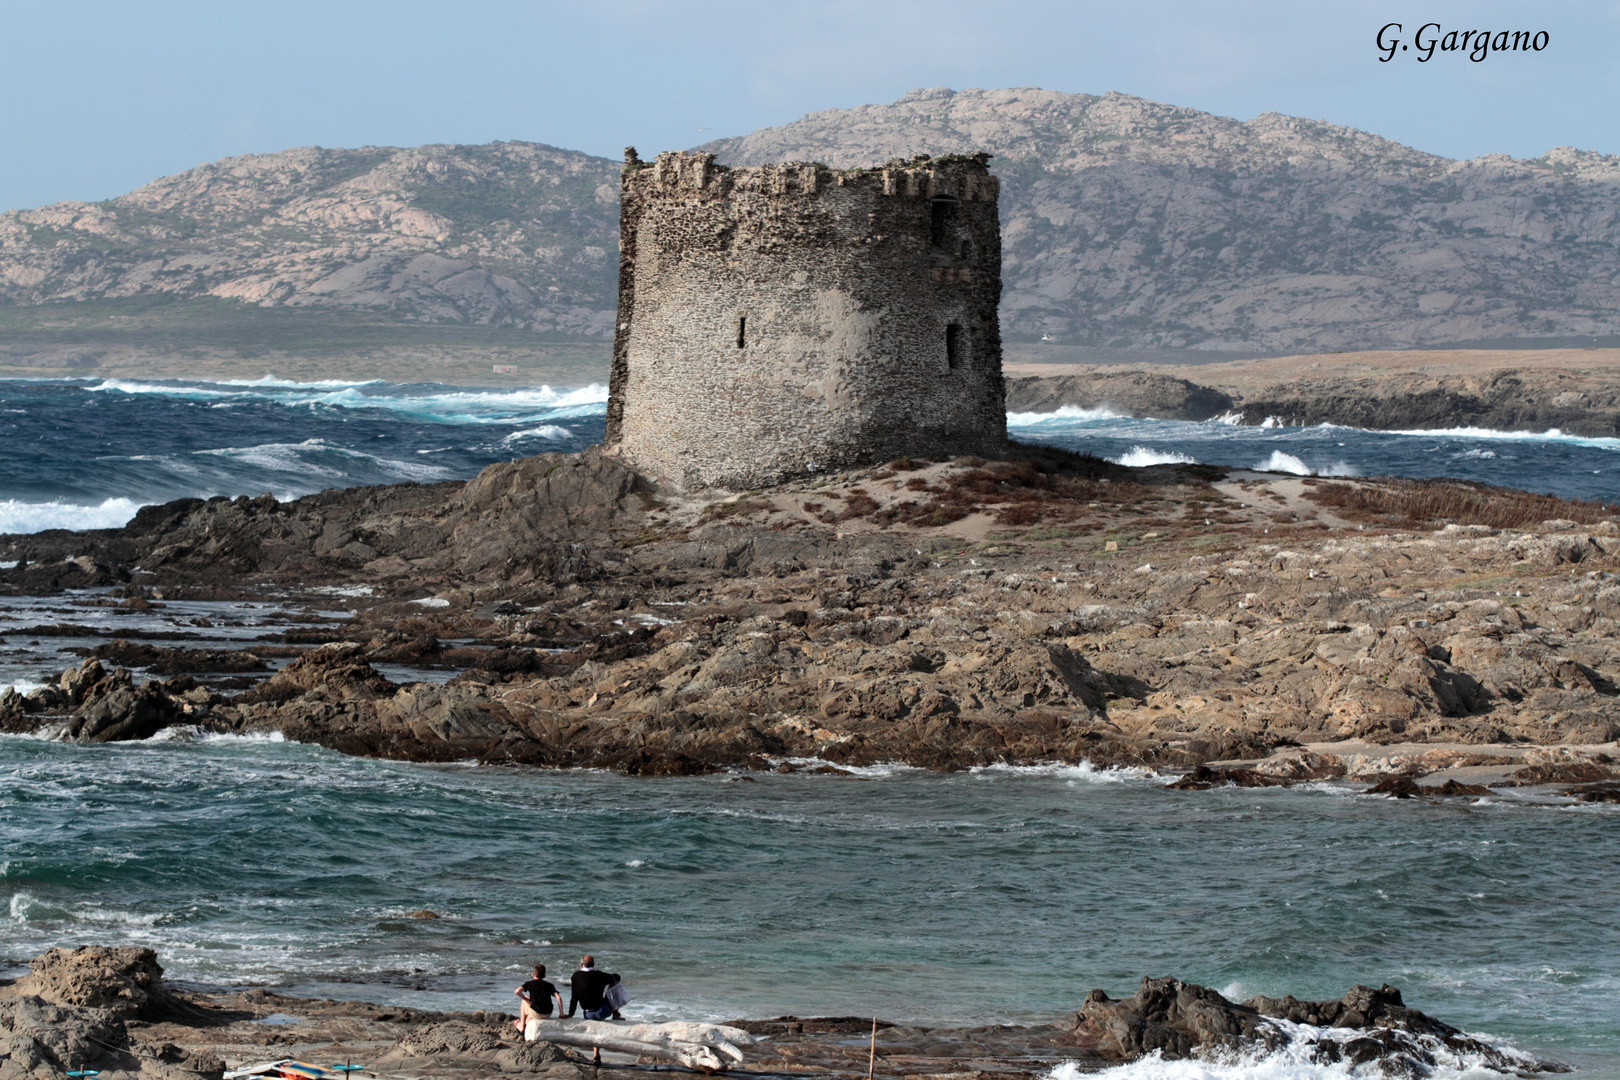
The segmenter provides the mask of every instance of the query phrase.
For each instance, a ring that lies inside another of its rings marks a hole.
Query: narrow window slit
[[[746,333],[747,321],[746,316],[739,316],[737,321],[736,338],[736,347],[741,349],[746,347]]]
[[[946,333],[945,337],[947,366],[949,370],[955,370],[959,368],[961,360],[961,328],[959,324],[951,323],[946,325]]]
[[[931,245],[936,249],[949,250],[951,237],[956,222],[957,210],[956,200],[948,198],[936,198],[931,203],[930,236]]]

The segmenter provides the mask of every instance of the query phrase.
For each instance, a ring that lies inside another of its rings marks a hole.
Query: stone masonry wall
[[[645,164],[630,150],[622,180],[620,295],[606,441],[647,472],[686,487],[751,488],[816,471],[910,454],[996,454],[1006,443],[998,306],[1001,286],[997,180],[988,174],[985,157],[897,161],[878,169],[839,171],[804,162],[729,170],[704,153],[666,153]]]

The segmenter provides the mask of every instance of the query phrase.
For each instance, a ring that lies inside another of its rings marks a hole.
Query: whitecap
[[[507,435],[501,441],[504,445],[527,438],[535,438],[553,441],[559,441],[572,438],[574,433],[566,428],[554,425],[544,425],[540,427],[518,431]]]
[[[1056,421],[1087,422],[1100,420],[1129,418],[1105,406],[1090,408],[1065,405],[1052,412],[1007,412],[1007,423],[1009,427],[1024,427],[1040,425]]]
[[[240,403],[258,400],[277,405],[389,410],[421,420],[449,424],[494,424],[537,423],[574,416],[597,416],[605,410],[609,388],[597,383],[575,388],[529,387],[495,390],[457,389],[422,383],[429,390],[413,394],[411,385],[385,383],[380,380],[360,381],[333,380],[298,382],[267,376],[257,380],[191,381],[151,381],[108,379],[85,389],[98,392],[164,395],[190,400]]]
[[[864,766],[849,765],[835,762],[819,757],[790,757],[782,760],[797,767],[807,769],[830,766],[855,776],[870,779],[880,779],[905,774],[924,773],[923,769],[897,762],[881,763]]]
[[[1358,1067],[1345,1058],[1333,1063],[1314,1061],[1320,1043],[1327,1041],[1343,1044],[1366,1034],[1361,1029],[1333,1029],[1268,1018],[1267,1023],[1288,1037],[1288,1041],[1274,1050],[1259,1048],[1243,1052],[1215,1050],[1200,1058],[1165,1060],[1159,1050],[1139,1059],[1099,1071],[1084,1070],[1074,1061],[1060,1063],[1045,1074],[1042,1080],[1079,1080],[1083,1077],[1096,1077],[1108,1080],[1351,1080],[1388,1075],[1382,1069]],[[1417,1040],[1434,1065],[1423,1069],[1421,1074],[1435,1080],[1496,1080],[1509,1074],[1492,1067],[1485,1055],[1456,1050],[1432,1036],[1418,1036]],[[1534,1069],[1537,1060],[1503,1041],[1469,1032],[1469,1037],[1485,1045],[1520,1069]]]
[[[1152,769],[1129,766],[1114,766],[1099,768],[1086,759],[1076,764],[1054,762],[1030,765],[1011,765],[1003,763],[969,767],[969,775],[987,776],[994,775],[1059,777],[1072,782],[1114,784],[1136,781],[1158,781],[1163,778]]]
[[[1230,426],[1242,426],[1244,418],[1244,413],[1237,411],[1229,411],[1217,416],[1209,418],[1205,423],[1212,423]]]
[[[1309,476],[1314,475],[1312,470],[1299,458],[1281,451],[1274,450],[1269,458],[1256,464],[1254,468],[1259,471],[1279,472],[1302,476]]]
[[[0,534],[23,534],[55,529],[79,530],[118,528],[128,524],[142,504],[127,498],[110,498],[97,505],[74,504],[59,500],[41,503],[32,503],[11,499],[0,500]]]
[[[1129,467],[1143,467],[1162,464],[1196,464],[1196,459],[1188,455],[1172,451],[1163,451],[1140,445],[1136,445],[1117,457],[1107,459],[1116,464]]]

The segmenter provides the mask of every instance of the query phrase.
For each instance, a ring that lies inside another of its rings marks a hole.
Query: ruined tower
[[[727,169],[706,153],[664,153],[648,164],[628,150],[622,183],[619,307],[605,441],[647,471],[688,487],[758,487],[833,467],[887,460],[904,454],[994,454],[1006,443],[998,309],[1001,286],[997,180],[987,173],[988,156],[894,161],[881,168],[842,171],[805,163]]]

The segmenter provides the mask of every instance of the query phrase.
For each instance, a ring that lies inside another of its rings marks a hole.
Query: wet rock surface
[[[21,591],[102,581],[149,605],[184,595],[305,595],[350,617],[269,631],[236,652],[116,638],[38,691],[0,695],[0,727],[89,742],[141,738],[176,724],[227,732],[272,732],[351,753],[399,758],[614,768],[641,775],[681,775],[716,768],[850,768],[894,760],[936,770],[1045,760],[1192,770],[1185,787],[1413,779],[1460,766],[1469,746],[1510,772],[1488,782],[1563,788],[1613,779],[1620,719],[1620,528],[1601,507],[1470,485],[1300,479],[1183,465],[1132,469],[1062,452],[1017,447],[1008,460],[903,461],[736,497],[660,492],[599,450],[494,465],[470,484],[335,491],[285,504],[262,498],[147,507],[127,530],[0,538],[0,587]],[[183,670],[208,666],[246,679],[291,660],[241,693]],[[442,686],[378,671],[391,663],[455,674]],[[1565,756],[1532,761],[1533,748],[1554,746]]]
[[[291,1057],[321,1065],[352,1062],[387,1076],[424,1077],[541,1074],[563,1080],[602,1075],[578,1049],[523,1041],[506,1013],[440,1013],[361,1002],[290,998],[261,988],[220,994],[188,994],[167,990],[150,950],[90,947],[40,956],[30,979],[0,990],[0,1075],[10,1080],[63,1080],[68,1069],[96,1068],[115,1080],[218,1080],[225,1068]],[[1484,1069],[1520,1075],[1562,1068],[1476,1039],[1405,1005],[1395,988],[1356,986],[1339,1000],[1316,1002],[1258,997],[1236,1004],[1207,988],[1169,978],[1144,978],[1135,995],[1118,1001],[1095,989],[1077,1011],[1049,1025],[935,1028],[862,1017],[785,1017],[730,1022],[758,1038],[734,1072],[745,1075],[865,1076],[871,1056],[884,1076],[958,1075],[1035,1077],[1066,1061],[1087,1072],[1154,1053],[1170,1059],[1230,1060],[1289,1048],[1319,1062],[1374,1066],[1387,1076],[1419,1076],[1438,1065],[1467,1060]],[[602,1069],[620,1071],[652,1064],[626,1054],[604,1053]],[[116,1001],[122,1010],[66,999]],[[145,999],[126,992],[137,982]]]
[[[1386,1076],[1422,1076],[1437,1066],[1469,1062],[1493,1071],[1515,1074],[1568,1070],[1476,1039],[1451,1026],[1404,1005],[1398,989],[1357,985],[1338,1000],[1316,1002],[1258,996],[1240,1004],[1231,1002],[1212,989],[1170,978],[1144,978],[1133,997],[1116,1001],[1100,990],[1091,991],[1081,1008],[1058,1025],[1071,1031],[1079,1045],[1109,1060],[1132,1060],[1155,1052],[1168,1059],[1198,1057],[1208,1060],[1231,1059],[1289,1048],[1320,1064],[1376,1065]]]

